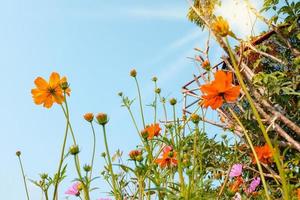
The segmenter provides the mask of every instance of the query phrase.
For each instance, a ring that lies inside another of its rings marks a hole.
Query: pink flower
[[[79,186],[80,188],[80,183],[78,182],[74,183],[65,193],[66,194],[75,196],[79,196],[80,195]]]
[[[242,172],[243,165],[241,164],[234,164],[231,169],[229,176],[231,178],[241,176]]]
[[[257,177],[255,178],[254,178],[252,182],[251,181],[250,185],[248,189],[247,188],[245,192],[248,194],[253,193],[260,184],[260,179],[261,178]]]

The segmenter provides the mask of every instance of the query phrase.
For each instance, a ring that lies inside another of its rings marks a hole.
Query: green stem
[[[25,175],[23,165],[21,159],[21,158],[19,155],[18,158],[22,174],[24,185],[26,193],[27,199],[28,200],[30,200],[29,195],[27,184]]]
[[[95,156],[96,142],[96,136],[93,124],[92,122],[90,123],[91,125],[93,136],[93,149],[91,163],[91,170],[89,180],[93,179],[92,178],[92,176],[94,161]]]
[[[138,92],[139,102],[140,110],[143,124],[144,129],[146,127],[145,122],[143,110],[142,100],[141,95],[139,84],[137,78],[136,77],[134,78],[135,80]]]
[[[105,125],[102,125],[103,130],[104,140],[107,156],[108,163],[108,167],[112,177],[112,182],[114,194],[116,198],[116,199],[120,199],[119,197],[119,193],[117,189],[117,186],[114,172],[113,171],[111,159],[108,146],[106,132]]]
[[[62,166],[64,158],[64,155],[66,144],[68,132],[68,129],[69,127],[67,123],[66,127],[64,137],[61,153],[59,165],[58,169],[56,175],[57,173],[57,179],[54,186],[53,200],[57,199],[56,198],[56,194],[57,194],[58,187],[60,176]]]
[[[48,195],[48,191],[46,190],[44,191],[45,195],[45,199],[48,200],[49,199]]]
[[[185,188],[185,182],[184,180],[182,167],[181,158],[180,142],[178,138],[179,134],[177,129],[177,125],[176,114],[175,105],[173,105],[173,110],[174,126],[175,132],[176,146],[177,154],[176,154],[178,165],[178,170],[179,178],[181,189],[182,196],[184,196]]]
[[[279,172],[280,176],[282,180],[283,192],[284,199],[287,200],[289,199],[289,192],[284,171],[281,165],[280,157],[279,156],[279,152],[274,149],[270,139],[268,135],[264,125],[263,124],[260,116],[255,106],[252,98],[249,93],[245,84],[239,68],[236,62],[236,60],[229,43],[228,38],[225,38],[227,44],[230,57],[231,60],[234,67],[236,76],[247,98],[254,115],[258,123],[261,130],[266,141],[266,142],[271,149],[272,153],[274,159]]]
[[[75,166],[76,170],[79,177],[79,179],[83,187],[84,196],[85,200],[89,200],[90,199],[89,195],[89,191],[87,187],[83,181],[83,178],[81,174],[79,162],[78,158],[78,154],[76,154],[75,156],[74,154],[74,158]]]
[[[165,118],[165,120],[166,124],[168,119],[167,120],[167,115],[166,104],[165,106],[166,102],[165,104],[165,99],[161,97],[160,93],[159,96],[160,100],[163,105],[164,114]]]
[[[157,85],[155,81],[155,91],[154,89],[155,93],[154,106],[154,125],[156,123],[157,115],[157,92],[156,94]]]
[[[64,90],[64,100],[65,106],[66,108],[64,109],[63,105],[62,108],[64,112],[67,122],[67,124],[70,130],[72,137],[73,141],[73,145],[77,145],[74,132],[72,126],[70,122],[70,117],[68,105],[66,97],[66,93]],[[89,195],[89,191],[86,184],[84,182],[81,173],[80,168],[80,163],[78,155],[76,155],[74,156],[76,169],[81,182],[82,183],[85,196],[85,199],[88,200],[90,199]]]
[[[195,167],[197,164],[196,159],[197,161],[197,156],[198,152],[197,151],[198,135],[199,130],[198,123],[196,123],[195,126],[194,140],[193,144],[194,142],[193,147],[193,166]],[[195,174],[195,170],[193,170],[192,177],[192,182],[191,187],[193,187],[196,179]]]
[[[65,94],[65,99],[64,104],[65,102],[66,109],[62,106],[63,111],[67,121],[68,126],[69,126],[73,141],[73,144],[76,145],[76,141],[74,133],[70,122],[69,115],[68,103],[67,102],[66,96]]]
[[[264,188],[265,193],[268,200],[270,200],[271,199],[268,192],[268,188],[265,180],[262,168],[256,152],[254,148],[253,144],[247,131],[240,120],[239,119],[236,115],[232,110],[230,107],[229,110],[230,112],[234,118],[238,123],[241,127],[242,128],[248,143],[250,147],[256,161],[257,165],[260,175]]]

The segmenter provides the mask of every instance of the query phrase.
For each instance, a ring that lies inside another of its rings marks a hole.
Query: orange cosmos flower
[[[297,194],[298,200],[300,200],[300,188],[297,189]]]
[[[44,78],[40,77],[37,77],[34,82],[36,86],[37,87],[31,90],[31,91],[34,102],[38,105],[43,104],[43,106],[47,108],[51,108],[54,102],[55,103],[60,104],[64,101],[63,90],[61,87],[61,83],[62,84],[68,83],[67,82],[66,76],[61,79],[59,74],[55,72],[54,72],[50,75],[49,82],[47,82]],[[70,96],[70,88],[66,88],[65,90],[68,96],[69,94]]]
[[[148,137],[146,138],[149,139],[149,140],[154,138],[154,137],[159,135],[161,130],[161,129],[158,123],[154,124],[151,124],[149,127],[148,125],[144,131],[147,132],[148,136],[147,134]]]
[[[202,105],[207,108],[209,105],[212,109],[216,109],[222,106],[223,102],[234,102],[238,97],[240,93],[240,86],[236,86],[232,84],[232,73],[230,72],[218,71],[214,74],[215,80],[208,84],[202,85],[200,89],[204,95],[202,97],[203,101],[202,99],[201,105]]]
[[[165,148],[164,146],[162,157],[155,160],[155,164],[156,163],[162,168],[173,166],[177,166],[178,163],[176,157],[177,153],[175,152],[171,146],[166,146]]]
[[[254,147],[256,153],[260,162],[266,164],[272,163],[272,151],[268,144],[263,145],[265,146],[258,146]],[[256,164],[256,161],[253,155],[252,156],[252,163],[255,164]]]

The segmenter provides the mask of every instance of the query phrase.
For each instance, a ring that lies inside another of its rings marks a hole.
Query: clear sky
[[[193,47],[203,47],[206,34],[201,32],[197,27],[186,19],[187,7],[186,1],[163,0],[165,1],[117,0],[106,1],[102,0],[28,0],[24,1],[14,0],[5,1],[1,0],[0,5],[0,61],[2,94],[0,100],[1,113],[0,140],[1,155],[0,176],[2,180],[0,189],[1,199],[14,200],[23,200],[25,196],[20,170],[15,154],[16,150],[21,150],[26,174],[29,178],[38,179],[38,173],[46,172],[52,175],[57,169],[65,125],[64,117],[59,106],[55,106],[49,110],[33,104],[30,91],[33,86],[33,81],[38,75],[47,78],[51,72],[55,71],[68,77],[72,92],[69,102],[72,122],[81,150],[81,164],[88,163],[90,159],[92,139],[88,124],[82,119],[82,115],[87,112],[107,112],[110,116],[110,122],[108,126],[108,139],[112,152],[119,148],[126,154],[138,143],[138,138],[126,110],[120,107],[120,98],[116,95],[120,90],[132,98],[136,97],[135,86],[133,81],[128,75],[131,68],[137,69],[145,104],[151,103],[153,99],[153,86],[151,79],[154,75],[158,77],[158,85],[163,88],[163,96],[181,98],[180,89],[183,84],[191,79],[196,70],[193,63],[185,57],[194,55]],[[97,127],[97,156],[96,161],[97,169],[95,173],[99,173],[103,166],[103,161],[100,154],[104,149],[101,131]],[[93,198],[106,196],[100,193],[108,190],[104,181],[98,180],[94,184],[101,189],[95,192]],[[73,162],[69,162],[70,170],[60,192],[62,194],[75,176],[71,171],[73,167]],[[33,199],[40,199],[41,192],[29,182],[29,189]],[[148,122],[150,120],[151,108],[146,108]],[[216,49],[214,55],[218,58],[222,53]],[[217,63],[219,59],[212,62]]]

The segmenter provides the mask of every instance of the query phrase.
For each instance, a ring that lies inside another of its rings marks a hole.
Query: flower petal
[[[60,75],[58,73],[54,72],[52,72],[52,74],[50,76],[49,82],[49,86],[52,88],[54,88],[58,86],[60,82]]]
[[[43,78],[41,77],[37,77],[34,82],[37,88],[41,90],[46,90],[48,86],[48,85],[47,81]]]
[[[232,102],[236,100],[237,100],[238,96],[239,98],[240,92],[240,88],[241,90],[240,86],[232,86],[230,89],[225,92],[224,97],[227,102]]]

